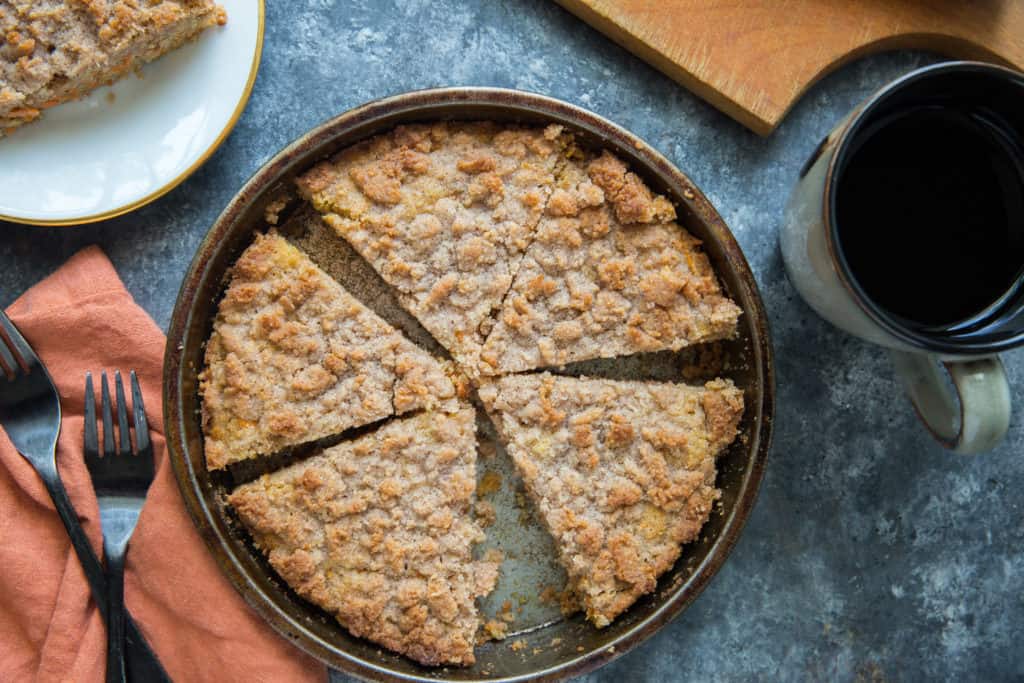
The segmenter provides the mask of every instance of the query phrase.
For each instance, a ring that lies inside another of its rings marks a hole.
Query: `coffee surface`
[[[839,245],[854,277],[872,301],[890,313],[918,326],[942,328],[967,319],[987,308],[1008,290],[1024,266],[1024,177],[1012,132],[978,112],[934,107],[918,107],[889,115],[862,132],[837,183],[836,216]]]

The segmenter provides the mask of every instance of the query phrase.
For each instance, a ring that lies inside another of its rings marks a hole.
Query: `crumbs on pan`
[[[490,620],[484,624],[484,631],[487,637],[484,640],[494,640],[499,641],[507,638],[508,624],[494,620]]]
[[[722,373],[724,362],[723,346],[717,342],[690,348],[689,351],[688,363],[681,369],[681,375],[684,380],[690,382],[716,377]]]
[[[482,478],[478,486],[477,491],[477,496],[483,496],[500,490],[502,482],[502,478],[500,474],[494,471],[488,471]]]
[[[478,457],[484,459],[488,459],[496,455],[497,450],[495,444],[487,438],[478,438]]]
[[[496,520],[496,511],[493,504],[488,501],[482,500],[477,500],[475,504],[475,513],[477,521],[481,528],[487,528],[493,525]]]

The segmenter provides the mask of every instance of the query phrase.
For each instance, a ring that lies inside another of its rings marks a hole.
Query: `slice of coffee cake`
[[[426,665],[468,665],[474,662],[473,646],[480,621],[474,601],[492,591],[497,577],[497,563],[472,559],[472,545],[484,537],[471,515],[476,481],[475,413],[468,406],[454,414],[424,413],[391,421],[376,431],[325,450],[321,454],[237,488],[227,499],[277,572],[301,596],[329,612],[353,634],[372,641]]]
[[[259,236],[232,267],[230,284],[220,304],[206,351],[206,367],[200,375],[206,462],[209,469],[221,469],[234,462],[268,454],[407,411],[436,406],[439,401],[454,396],[454,388],[440,363],[363,305],[296,248],[275,232]]]
[[[80,97],[96,87],[112,82],[132,70],[177,48],[207,28],[227,21],[225,12],[211,0],[76,0],[0,0],[0,137],[21,125],[37,119],[45,109]]]
[[[715,457],[734,439],[743,408],[743,394],[728,380],[715,380],[700,388],[684,385],[555,376],[546,373],[505,377],[483,386],[478,393],[495,423],[540,515],[555,541],[572,587],[595,626],[604,627],[642,596],[654,590],[658,577],[670,568],[681,553],[681,545],[696,539],[717,498]]]
[[[605,151],[598,157],[573,156],[560,174],[557,188],[552,195],[496,324],[483,346],[480,368],[483,374],[496,375],[594,358],[680,348],[693,344],[732,337],[741,309],[725,297],[699,241],[675,223],[675,209],[666,198],[654,195],[618,158]]]

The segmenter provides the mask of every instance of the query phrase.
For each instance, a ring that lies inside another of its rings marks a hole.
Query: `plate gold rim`
[[[265,11],[265,0],[258,0],[258,21],[257,40],[247,81],[243,92],[230,118],[213,142],[187,169],[164,185],[149,194],[126,205],[100,213],[80,217],[52,220],[27,218],[0,214],[0,220],[25,225],[44,227],[65,227],[91,224],[120,216],[142,207],[165,195],[182,183],[216,152],[234,128],[245,109],[252,92],[261,61],[264,37]]]

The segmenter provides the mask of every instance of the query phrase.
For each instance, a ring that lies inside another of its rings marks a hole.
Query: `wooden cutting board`
[[[955,58],[980,59],[1024,68],[1024,0],[555,0],[588,23],[759,134],[768,135],[796,101],[814,82],[838,66],[868,53],[899,48],[929,49]]]

